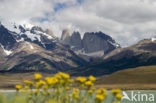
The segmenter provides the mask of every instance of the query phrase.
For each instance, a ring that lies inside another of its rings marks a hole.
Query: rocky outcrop
[[[115,42],[115,40],[111,37],[101,32],[87,32],[85,33],[83,38],[81,40],[81,36],[79,32],[73,32],[71,36],[70,37],[69,32],[65,31],[63,31],[61,39],[65,45],[66,44],[67,44],[71,46],[72,50],[77,51],[75,52],[79,51],[77,52],[83,54],[90,56],[94,56],[96,55],[103,56],[103,55],[108,53],[114,50],[115,49],[120,47],[120,45],[119,44]]]
[[[101,32],[95,32],[97,33],[92,32],[92,33],[87,32],[86,34],[85,32],[82,42],[83,42],[83,46],[85,53],[90,53],[97,52],[103,50],[104,54],[106,54],[117,48],[118,48],[118,46],[114,44],[117,43],[109,36]]]
[[[83,46],[80,33],[78,32],[73,32],[70,38],[70,45],[71,45],[73,50],[80,50],[84,47]]]
[[[51,29],[46,29],[45,32],[46,33],[53,37],[54,38],[56,38],[53,32],[54,31],[49,30]]]
[[[11,48],[16,42],[16,41],[10,31],[7,30],[4,26],[0,24],[0,45],[1,45],[6,49],[11,49]]]
[[[70,34],[69,29],[66,29],[62,31],[62,34],[61,39],[62,43],[66,44],[70,44]]]

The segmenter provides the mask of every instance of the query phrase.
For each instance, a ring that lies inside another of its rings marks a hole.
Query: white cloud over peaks
[[[13,20],[17,21],[15,22],[29,21],[30,23],[31,19],[38,17],[44,17],[45,15],[45,13],[49,12],[53,12],[53,10],[52,5],[48,2],[44,2],[47,0],[2,0],[4,1],[0,1],[0,17],[7,18]]]
[[[17,22],[27,22],[31,23],[35,25],[39,25],[46,28],[52,29],[56,36],[60,36],[63,29],[68,28],[66,27],[70,28],[71,32],[75,30],[79,30],[82,34],[87,31],[91,32],[102,31],[107,34],[112,36],[115,40],[121,44],[121,45],[126,46],[133,44],[140,40],[145,38],[149,38],[156,35],[156,11],[155,13],[156,7],[156,1],[154,0],[81,0],[82,2],[81,3],[76,0],[0,0],[0,17],[12,19]]]

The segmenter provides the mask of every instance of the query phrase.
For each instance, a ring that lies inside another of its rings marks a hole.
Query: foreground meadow
[[[114,89],[108,92],[106,89],[102,88],[96,89],[94,86],[94,84],[96,80],[96,78],[92,76],[87,77],[89,78],[83,77],[78,77],[74,79],[71,79],[69,74],[64,73],[60,72],[52,77],[49,77],[43,78],[41,74],[36,73],[34,76],[34,80],[32,81],[28,80],[24,80],[24,85],[17,85],[15,86],[16,90],[16,93],[11,93],[7,94],[7,93],[0,95],[0,103],[120,103],[120,102],[122,98],[121,90],[119,89]]]

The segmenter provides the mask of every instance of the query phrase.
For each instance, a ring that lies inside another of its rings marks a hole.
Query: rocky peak
[[[86,32],[84,35],[83,39],[81,39],[81,36],[79,32],[75,32],[75,30],[70,37],[69,32],[68,30],[64,30],[62,34],[61,40],[63,41],[62,43],[70,45],[72,50],[76,51],[78,53],[84,54],[89,56],[93,56],[97,54],[99,56],[103,56],[103,55],[108,53],[115,49],[120,47],[121,46],[117,43],[115,41],[113,38],[100,31],[98,32]]]
[[[35,31],[37,31],[44,32],[42,28],[37,26],[33,26],[31,29],[31,33],[35,33]]]
[[[82,46],[81,36],[79,32],[76,32],[74,31],[71,36],[70,39],[70,43],[73,47],[73,49],[77,50],[82,49],[83,45]]]
[[[101,51],[105,52],[103,53],[106,54],[115,49],[118,48],[116,44],[115,46],[116,43],[115,40],[111,39],[113,38],[101,32],[93,32],[89,33],[91,32],[86,32],[84,35],[83,40],[83,44],[85,53],[91,53]]]
[[[2,24],[0,27],[0,44],[6,49],[11,49],[11,48],[16,42],[16,41],[12,35],[10,31],[8,31]]]
[[[70,33],[69,29],[66,29],[62,31],[61,41],[65,44],[70,44]]]
[[[46,29],[45,32],[46,33],[53,37],[53,38],[57,38],[56,37],[53,32],[52,30],[48,29]]]
[[[23,33],[27,32],[26,31],[24,27],[20,25],[19,26],[19,30]],[[16,28],[17,30],[17,28],[14,24],[14,28]]]

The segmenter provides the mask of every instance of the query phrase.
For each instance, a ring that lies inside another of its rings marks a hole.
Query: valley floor
[[[119,88],[125,90],[156,90],[156,66],[148,66],[144,67],[140,67],[131,69],[128,69],[116,72],[110,75],[99,77],[97,77],[97,80],[95,84],[95,87],[99,88],[103,87],[102,88],[110,89],[115,88]],[[34,75],[33,74],[35,73],[10,73],[8,74],[4,73],[0,73],[0,89],[13,89],[16,84],[20,84],[22,85],[24,80],[32,80]],[[43,77],[47,77],[52,76],[52,74],[48,74],[42,73]]]

